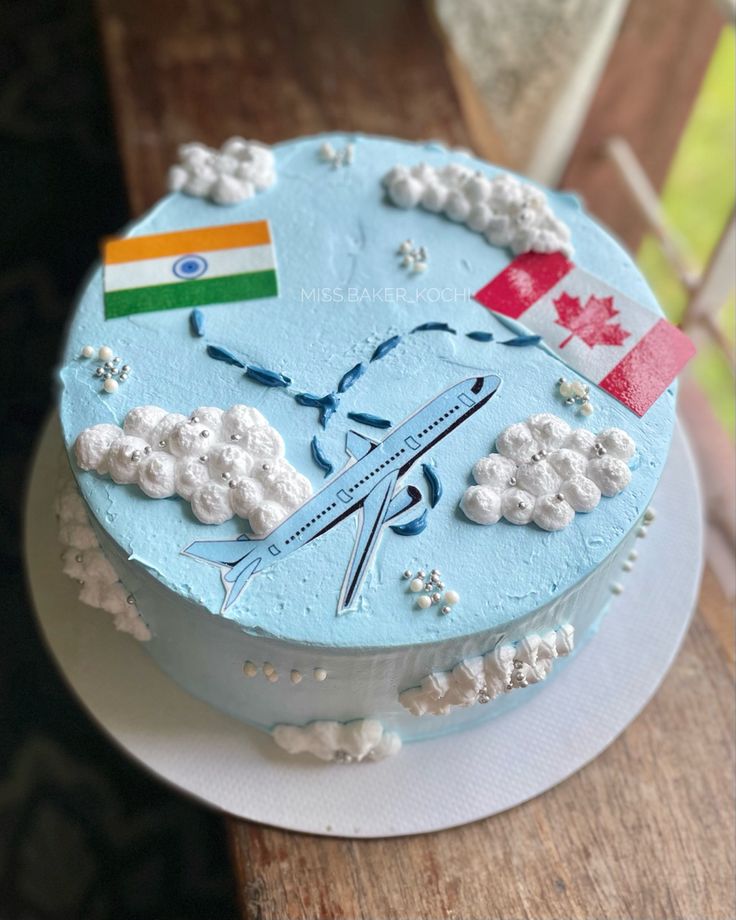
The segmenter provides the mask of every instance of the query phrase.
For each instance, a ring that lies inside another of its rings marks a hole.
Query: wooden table
[[[730,918],[736,915],[734,867],[734,664],[731,610],[707,570],[695,619],[680,656],[653,702],[626,732],[593,763],[545,795],[507,813],[461,828],[427,836],[377,841],[349,841],[296,834],[227,818],[242,915],[248,918],[546,918]],[[498,162],[506,158],[459,64],[445,46],[425,6],[409,0],[363,2],[229,0],[98,0],[100,27],[132,213],[139,213],[163,193],[165,173],[178,143],[192,138],[215,144],[235,133],[270,141],[326,129],[361,130],[417,138],[439,137],[454,145],[469,145]],[[637,16],[646,15],[654,0],[634,0],[624,30],[637,32]],[[585,163],[580,158],[572,164],[582,186],[585,182]],[[683,0],[667,0],[683,13],[693,6]],[[699,25],[689,20],[682,27],[692,33]],[[584,189],[595,204],[595,185]],[[604,82],[602,106],[612,90]],[[642,123],[653,114],[639,111]]]

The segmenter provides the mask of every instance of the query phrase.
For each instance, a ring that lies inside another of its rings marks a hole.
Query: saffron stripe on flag
[[[695,353],[695,347],[688,337],[665,319],[660,319],[608,374],[600,381],[599,386],[630,408],[639,416],[643,416],[660,395],[673,381],[684,365]]]
[[[263,220],[252,222],[157,234],[119,239],[115,238],[104,241],[104,264],[110,264],[131,262],[139,260],[181,255],[190,252],[204,252],[232,248],[270,244],[271,240],[268,221]]]
[[[516,320],[531,306],[552,288],[576,266],[560,253],[544,254],[531,252],[518,257],[505,269],[474,295],[475,299],[488,309]]]
[[[279,293],[275,269],[199,280],[177,282],[115,291],[105,292],[105,319],[116,318],[138,313],[237,301],[275,296]]]

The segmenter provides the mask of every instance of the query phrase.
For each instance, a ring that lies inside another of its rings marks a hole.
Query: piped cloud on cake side
[[[481,233],[491,245],[508,248],[516,255],[532,251],[542,253],[560,252],[569,257],[573,254],[569,227],[555,216],[543,191],[506,173],[499,173],[491,178],[453,161],[438,170],[423,162],[410,167],[399,165],[392,168],[382,180],[390,200],[399,207],[407,209],[419,206],[431,212],[442,213],[451,220],[465,225],[474,232]]]
[[[151,405],[134,408],[127,414],[122,427],[103,423],[86,429],[76,439],[74,449],[77,464],[83,470],[110,476],[117,484],[135,484],[149,497],[159,499],[177,495],[191,503],[192,511],[199,521],[206,524],[221,524],[236,515],[247,520],[256,536],[268,533],[312,495],[312,483],[286,460],[283,438],[258,410],[247,405],[235,405],[225,411],[215,407],[199,407],[189,417]]]
[[[476,485],[468,487],[459,506],[470,520],[483,525],[495,524],[502,518],[513,524],[522,525],[533,523],[545,531],[559,531],[571,524],[576,514],[590,512],[597,507],[602,496],[613,497],[625,489],[632,478],[628,462],[634,456],[636,444],[625,431],[615,428],[604,429],[596,435],[585,428],[573,429],[563,419],[544,412],[508,427],[496,439],[496,452],[478,460],[472,469]]]
[[[399,703],[414,716],[435,715],[446,715],[456,708],[466,708],[479,704],[486,704],[504,694],[544,681],[552,671],[555,659],[569,655],[574,648],[574,627],[570,624],[564,624],[542,635],[530,634],[517,642],[500,644],[484,655],[462,660],[450,671],[433,672],[426,676],[418,686],[407,689],[399,694]]]
[[[401,748],[401,738],[395,733],[386,731],[380,722],[374,719],[362,719],[344,723],[333,721],[316,721],[304,726],[280,724],[273,728],[272,736],[277,745],[290,754],[308,753],[323,761],[341,763],[351,763],[381,760],[397,754]]]
[[[265,191],[276,182],[275,158],[271,150],[264,145],[238,137],[231,137],[217,150],[197,142],[183,144],[178,149],[179,162],[171,167],[168,174],[168,189],[172,192],[182,192],[191,196],[206,198],[219,205],[231,205],[252,197],[258,192]]]

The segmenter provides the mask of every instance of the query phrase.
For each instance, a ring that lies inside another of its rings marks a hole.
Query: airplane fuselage
[[[393,471],[397,471],[397,480],[401,479],[416,462],[454,429],[486,404],[497,388],[498,377],[477,377],[465,380],[449,388],[407,419],[363,457],[345,467],[322,489],[268,535],[262,538],[265,549],[272,559],[282,558],[320,536],[360,508],[378,481]]]

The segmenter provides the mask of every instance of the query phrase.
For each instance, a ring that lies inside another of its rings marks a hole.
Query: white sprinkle
[[[119,385],[117,381],[111,378],[109,378],[104,380],[103,384],[103,388],[106,393],[110,394],[115,393],[118,389]]]
[[[643,538],[647,536],[647,528],[646,526],[643,526],[639,527],[636,534],[638,538]]]
[[[81,351],[81,356],[85,358],[91,358],[95,353],[95,348],[91,345],[85,345]]]
[[[290,679],[292,684],[299,684],[302,680],[302,675],[300,671],[295,669],[290,671]]]
[[[420,596],[417,601],[418,606],[422,609],[427,609],[431,604],[431,598],[426,594]]]
[[[656,513],[654,508],[650,507],[646,509],[643,517],[644,523],[648,524],[654,521],[656,517]]]
[[[113,349],[106,345],[104,345],[99,348],[98,355],[99,360],[104,361],[110,361],[113,357]]]
[[[452,590],[448,590],[445,594],[445,602],[450,605],[453,605],[458,603],[460,599],[459,595],[456,591]]]
[[[639,555],[637,550],[633,549],[632,549],[629,554],[628,558],[633,561],[637,560]]]
[[[623,571],[629,572],[632,571],[633,567],[633,563],[630,561],[625,561],[622,566]]]
[[[258,672],[258,668],[252,661],[248,660],[243,663],[243,672],[246,677],[251,678],[256,676]]]
[[[270,677],[273,673],[277,672],[275,666],[269,662],[264,662],[263,667],[263,672],[266,677]]]
[[[421,591],[424,587],[424,583],[422,578],[417,577],[411,581],[409,586],[411,591],[416,593]]]
[[[274,672],[267,675],[267,678],[269,682],[274,683],[278,681],[279,679],[279,675],[275,672]]]
[[[594,406],[590,402],[586,400],[581,405],[579,409],[580,414],[587,417],[593,414],[594,410]]]
[[[327,677],[327,671],[323,668],[315,668],[313,672],[314,679],[319,682],[324,681]]]
[[[615,595],[620,595],[624,590],[623,586],[619,583],[613,583],[610,588],[611,592]]]

